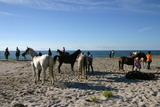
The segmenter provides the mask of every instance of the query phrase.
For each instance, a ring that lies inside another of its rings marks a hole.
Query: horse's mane
[[[81,52],[79,48],[78,50],[71,54],[71,55],[78,54],[80,52]]]

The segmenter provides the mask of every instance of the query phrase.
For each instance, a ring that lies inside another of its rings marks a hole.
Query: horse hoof
[[[44,85],[44,82],[42,82],[41,85]]]

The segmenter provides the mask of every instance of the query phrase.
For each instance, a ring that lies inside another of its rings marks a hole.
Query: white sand
[[[94,70],[94,74],[89,74],[87,80],[81,79],[78,71],[77,62],[76,62],[74,67],[75,73],[72,72],[69,64],[63,64],[61,68],[62,72],[61,74],[57,73],[57,69],[58,63],[56,63],[54,71],[56,76],[55,85],[51,85],[49,81],[46,82],[45,85],[38,84],[38,85],[34,84],[33,77],[33,73],[32,69],[30,65],[30,61],[0,61],[0,107],[11,107],[15,104],[19,103],[22,104],[27,105],[27,107],[67,107],[65,106],[74,107],[122,107],[160,107],[160,88],[159,79],[151,80],[147,81],[141,80],[129,80],[125,78],[125,74],[133,67],[125,65],[124,67],[125,71],[118,71],[118,58],[111,59],[107,58],[95,58],[93,64]],[[154,57],[151,66],[151,70],[147,71],[146,69],[142,69],[143,72],[148,72],[155,73],[159,74],[160,68],[160,57]],[[102,98],[102,92],[105,90],[111,90],[114,94],[112,98],[106,99]],[[94,96],[99,97],[99,102],[89,102],[85,100]]]

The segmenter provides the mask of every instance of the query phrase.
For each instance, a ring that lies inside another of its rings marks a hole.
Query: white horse
[[[79,70],[81,73],[81,78],[83,79],[87,79],[87,75],[86,72],[87,68],[86,70],[87,66],[87,60],[86,56],[82,53],[81,53],[78,59],[78,66]]]
[[[132,52],[132,55],[136,55],[140,52]]]
[[[46,54],[47,55],[38,56],[38,55],[32,48],[28,48],[27,46],[27,48],[23,54],[21,55],[24,56],[30,54],[32,58],[33,62],[32,60],[31,65],[33,68],[35,80],[35,83],[37,83],[37,77],[39,82],[40,80],[40,74],[42,69],[43,75],[42,85],[43,84],[44,84],[46,77],[46,70],[48,66],[49,68],[49,74],[51,81],[52,85],[54,83],[53,68],[53,61],[52,57]]]

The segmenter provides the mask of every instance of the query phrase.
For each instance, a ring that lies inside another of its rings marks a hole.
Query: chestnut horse
[[[70,55],[62,54],[54,56],[54,64],[56,62],[57,56],[58,58],[59,63],[58,70],[59,74],[60,72],[60,68],[63,63],[67,63],[71,64],[71,68],[73,72],[74,63],[76,62],[76,60],[77,56],[82,52],[78,49],[78,50],[71,54]]]
[[[130,57],[126,57],[124,56],[120,57],[119,62],[119,71],[120,69],[125,70],[123,68],[124,64],[131,65],[133,66],[132,69],[133,71],[134,67],[134,59],[137,57],[138,57],[140,61],[141,58],[143,58],[145,62],[147,59],[146,55],[144,54],[146,53],[140,52],[138,53],[137,54],[137,55]]]

